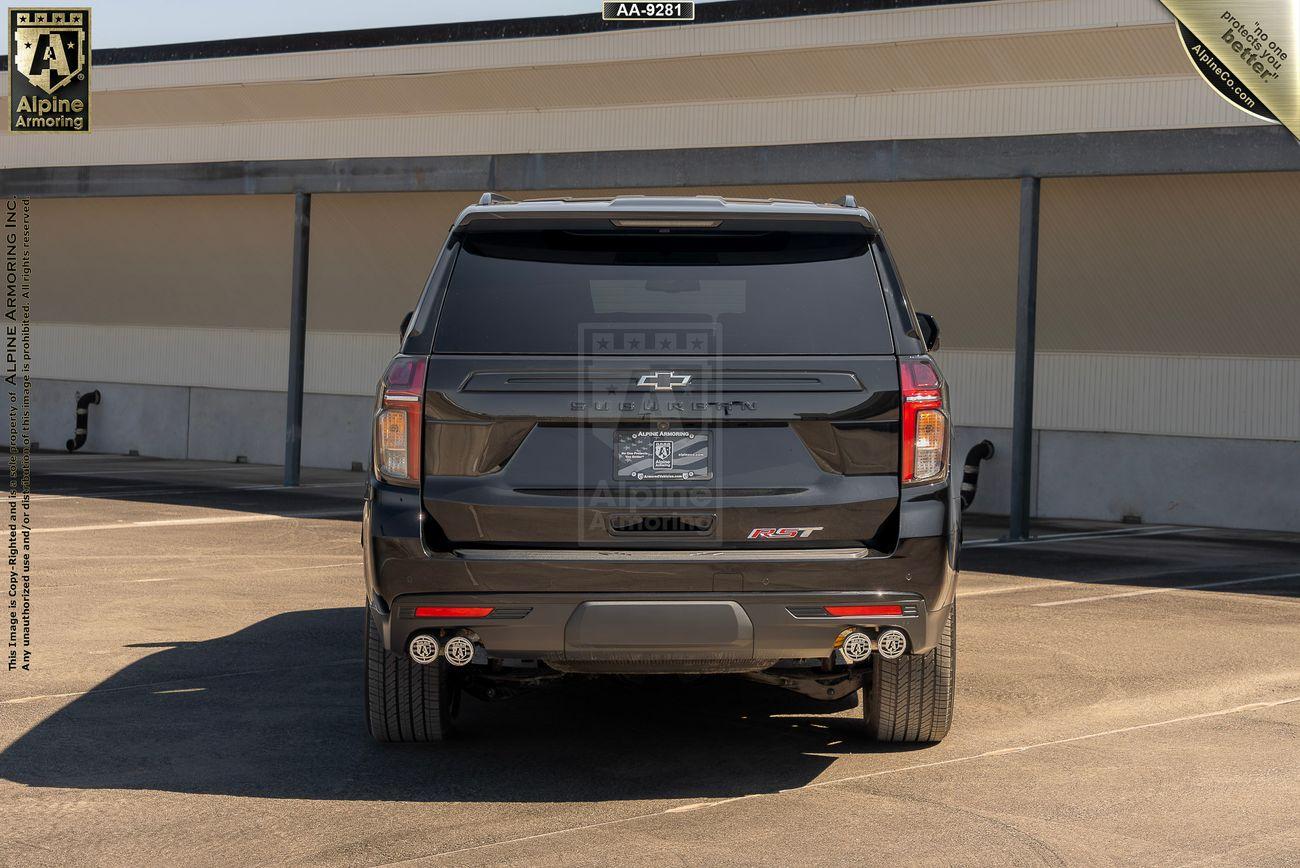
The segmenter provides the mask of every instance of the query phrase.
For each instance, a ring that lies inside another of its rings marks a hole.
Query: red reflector
[[[826,613],[831,616],[885,616],[894,615],[899,616],[903,614],[901,605],[849,605],[845,606],[828,606],[824,607]]]
[[[480,618],[485,617],[493,611],[493,607],[437,606],[418,606],[415,611],[415,617],[420,618]]]

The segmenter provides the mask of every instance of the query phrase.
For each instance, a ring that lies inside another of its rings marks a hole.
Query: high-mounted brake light
[[[493,607],[449,606],[418,606],[415,610],[415,617],[420,618],[482,618],[487,616],[493,611]]]
[[[900,359],[899,366],[902,406],[902,482],[907,483],[933,480],[943,474],[946,462],[947,419],[943,409],[943,395],[938,373],[926,359]]]
[[[426,359],[418,357],[398,357],[390,365],[384,377],[380,397],[380,405],[375,418],[375,466],[380,477],[391,482],[407,485],[417,484],[419,479],[423,397],[426,363]]]
[[[901,616],[903,612],[901,605],[877,604],[873,605],[859,605],[825,606],[824,609],[827,615],[840,617],[847,616]]]
[[[622,228],[715,228],[720,224],[720,220],[661,219],[615,219],[611,221],[613,225]]]

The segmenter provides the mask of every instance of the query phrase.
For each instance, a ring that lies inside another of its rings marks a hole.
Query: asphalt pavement
[[[1300,852],[1300,536],[1181,527],[1065,522],[1041,524],[1029,543],[1004,544],[997,521],[970,518],[959,595],[958,695],[953,731],[940,746],[899,748],[866,740],[856,700],[831,706],[736,678],[577,680],[497,703],[464,700],[461,737],[442,745],[384,747],[370,742],[362,719],[360,474],[308,470],[298,490],[279,487],[279,468],[113,456],[40,454],[34,457],[33,670],[0,674],[0,857],[5,865],[128,864],[715,864],[1295,864]]]

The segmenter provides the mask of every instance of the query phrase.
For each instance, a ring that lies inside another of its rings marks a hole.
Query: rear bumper
[[[784,658],[827,658],[839,633],[851,625],[871,634],[890,626],[904,630],[909,640],[909,651],[920,654],[932,648],[947,615],[947,607],[933,611],[920,596],[904,593],[837,592],[812,594],[753,593],[747,594],[415,594],[398,596],[386,611],[372,603],[388,649],[403,653],[414,633],[472,630],[492,659],[542,659],[554,665],[597,671],[600,663],[621,664],[680,663],[683,671],[711,668],[737,670],[767,667]],[[832,617],[820,613],[825,605],[899,603],[903,615]],[[416,618],[419,606],[464,606],[493,608],[489,617],[470,619]]]
[[[908,634],[910,652],[923,653],[934,646],[955,596],[957,525],[946,485],[904,500],[900,540],[892,553],[856,549],[791,549],[767,551],[614,552],[598,550],[499,550],[431,551],[422,543],[419,493],[374,486],[364,507],[363,534],[367,598],[389,649],[403,654],[414,631],[470,629],[479,637],[489,657],[577,662],[667,660],[706,662],[753,661],[827,657],[838,634],[850,625],[871,631],[894,625]],[[807,612],[824,606],[899,602],[908,614],[870,618],[807,617]],[[493,607],[495,617],[457,621],[413,617],[416,605]],[[592,619],[593,604],[602,604],[599,617]],[[704,666],[682,666],[680,671],[699,671]],[[621,633],[633,635],[634,641],[619,642]]]

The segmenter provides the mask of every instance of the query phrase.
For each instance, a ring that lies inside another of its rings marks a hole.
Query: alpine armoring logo
[[[11,132],[89,132],[90,9],[10,9],[9,14],[9,123]]]

